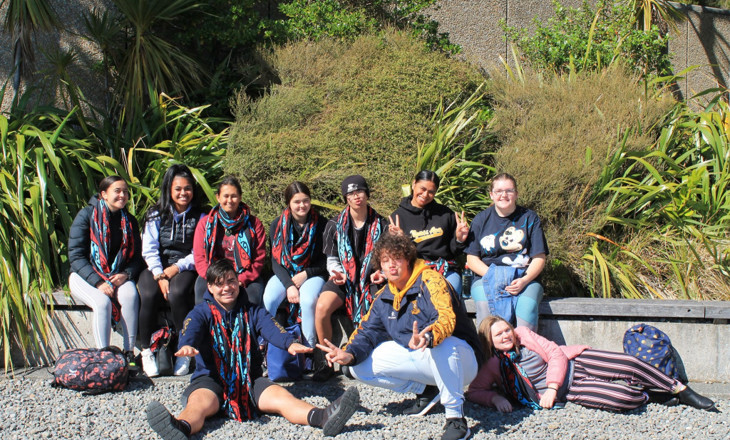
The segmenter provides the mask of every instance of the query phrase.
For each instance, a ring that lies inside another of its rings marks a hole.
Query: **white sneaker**
[[[175,361],[174,370],[174,376],[180,376],[187,375],[189,371],[190,361],[190,357],[184,356],[180,357],[177,357]]]
[[[160,374],[153,354],[149,348],[145,348],[147,349],[142,350],[141,355],[143,367],[143,370],[148,377],[156,377]]]

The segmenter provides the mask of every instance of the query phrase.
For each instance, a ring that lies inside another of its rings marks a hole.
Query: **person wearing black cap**
[[[368,310],[378,284],[385,282],[380,271],[371,273],[370,259],[375,244],[387,229],[387,221],[368,204],[370,193],[366,180],[361,175],[352,175],[344,179],[341,186],[343,199],[347,204],[340,214],[328,221],[323,236],[324,251],[327,256],[327,267],[330,277],[323,287],[316,306],[315,323],[318,340],[321,344],[332,339],[331,314],[345,304],[347,314],[355,323],[359,323]],[[315,351],[314,381],[325,381],[334,374],[334,370],[328,365],[321,351]]]

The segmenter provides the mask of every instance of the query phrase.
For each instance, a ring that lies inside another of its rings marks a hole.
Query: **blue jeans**
[[[317,340],[315,326],[315,311],[318,298],[325,281],[322,277],[316,277],[308,278],[299,289],[300,295],[300,301],[302,334],[311,347],[315,347]],[[286,298],[286,289],[277,276],[272,276],[266,285],[263,297],[263,304],[266,309],[271,315],[275,315],[279,306]]]
[[[462,291],[462,278],[460,273],[455,271],[447,271],[444,276],[454,289],[460,298]]]
[[[537,281],[533,281],[526,286],[524,290],[517,295],[517,299],[514,310],[515,320],[512,324],[519,326],[525,326],[537,332],[539,314],[539,305],[542,299],[544,291],[542,286]],[[490,315],[489,305],[482,279],[475,279],[471,287],[471,294],[476,304],[477,317],[476,321],[477,329],[482,320]]]

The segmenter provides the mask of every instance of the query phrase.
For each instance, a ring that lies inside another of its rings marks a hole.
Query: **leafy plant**
[[[40,340],[45,340],[49,326],[46,304],[52,304],[46,295],[62,282],[67,269],[65,259],[60,251],[65,248],[67,234],[77,207],[82,203],[81,197],[90,194],[91,183],[105,168],[102,162],[95,160],[91,139],[75,131],[69,122],[73,117],[74,111],[67,113],[51,109],[41,111],[15,112],[10,118],[0,114],[0,143],[2,147],[0,175],[0,268],[3,274],[3,282],[0,286],[0,334],[4,360],[10,360],[10,347],[14,339],[23,350],[37,348]],[[6,362],[5,369],[11,365]]]
[[[289,40],[296,40],[304,38],[318,40],[323,37],[348,38],[353,38],[365,32],[374,30],[377,24],[376,20],[367,16],[366,11],[360,8],[348,8],[346,4],[338,0],[324,0],[313,2],[306,0],[293,0],[288,3],[280,3],[279,10],[288,17],[280,22],[286,36]]]
[[[166,39],[160,30],[199,6],[196,0],[161,0],[157,1],[113,0],[121,16],[111,18],[106,11],[101,14],[97,11],[90,15],[84,17],[88,32],[98,45],[110,67],[109,75],[113,78],[112,90],[114,91],[111,114],[115,115],[126,125],[135,123],[147,107],[156,91],[162,91],[168,93],[185,93],[201,82],[202,70],[196,61]],[[137,127],[127,128],[134,131]]]
[[[557,0],[553,0],[556,15],[545,24],[535,19],[535,32],[531,35],[524,29],[502,25],[507,40],[516,44],[528,65],[536,69],[559,72],[579,72],[585,70],[598,70],[619,60],[643,75],[656,74],[664,75],[671,67],[670,59],[666,49],[668,40],[655,27],[642,32],[634,26],[635,19],[628,5],[614,2],[598,1],[594,10],[586,0],[580,8],[565,8]]]

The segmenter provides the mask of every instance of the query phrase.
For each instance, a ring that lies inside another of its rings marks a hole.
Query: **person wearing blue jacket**
[[[298,342],[282,328],[264,308],[249,303],[246,295],[240,295],[240,284],[234,266],[229,260],[221,259],[210,265],[206,273],[207,289],[202,302],[195,307],[185,319],[176,356],[196,356],[196,366],[189,385],[183,394],[184,409],[177,418],[173,417],[162,403],[151,401],[147,409],[147,418],[150,425],[164,440],[182,440],[201,430],[206,419],[222,410],[228,417],[241,421],[253,419],[258,413],[270,413],[282,415],[292,423],[321,427],[325,435],[333,436],[341,431],[359,404],[359,393],[356,387],[349,387],[343,395],[325,408],[317,408],[295,397],[284,388],[263,377],[262,356],[257,343],[259,334],[270,343],[294,355],[313,351]]]
[[[406,235],[386,233],[376,244],[372,260],[376,270],[382,270],[388,281],[387,286],[378,292],[369,311],[363,318],[343,349],[327,341],[317,346],[325,352],[327,361],[347,366],[353,377],[369,385],[383,387],[397,392],[417,394],[416,403],[405,410],[405,414],[423,416],[440,401],[444,405],[447,421],[442,440],[466,439],[472,434],[463,415],[464,389],[476,376],[482,356],[476,330],[456,292],[443,276],[417,257],[416,247]]]

